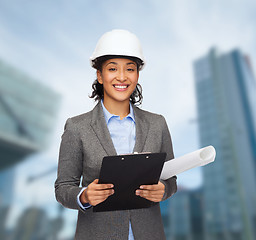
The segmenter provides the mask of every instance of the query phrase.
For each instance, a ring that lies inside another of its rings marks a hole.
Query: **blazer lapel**
[[[143,146],[144,148],[146,138],[148,134],[149,126],[149,124],[142,111],[138,108],[133,105],[132,105],[133,107],[135,119],[136,127],[136,139],[134,148],[133,152],[137,152],[139,153],[143,151]]]
[[[92,112],[92,117],[91,126],[99,140],[102,146],[108,155],[117,155],[116,151],[111,138],[106,122],[101,104],[100,101],[95,107]]]

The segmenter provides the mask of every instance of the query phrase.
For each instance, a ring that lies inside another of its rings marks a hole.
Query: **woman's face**
[[[102,71],[97,70],[97,77],[100,84],[103,84],[104,92],[104,101],[119,102],[129,101],[131,95],[135,89],[138,82],[139,73],[137,69],[137,64],[133,61],[128,59],[122,58],[113,58],[115,59],[110,59],[106,61],[102,64]]]

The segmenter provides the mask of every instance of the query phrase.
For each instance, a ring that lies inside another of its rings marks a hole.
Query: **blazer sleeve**
[[[162,133],[162,141],[161,152],[167,152],[166,161],[168,161],[174,158],[172,143],[171,137],[170,134],[165,118],[162,116],[161,115],[163,124]],[[162,201],[165,200],[173,195],[177,190],[177,183],[176,181],[177,177],[175,176],[172,177],[166,180],[160,180],[165,186],[165,191]]]
[[[82,188],[83,187],[79,187],[82,173],[83,165],[83,157],[82,144],[78,130],[76,130],[75,126],[72,121],[72,119],[68,119],[65,125],[65,129],[63,134],[59,152],[58,169],[57,178],[55,182],[55,194],[56,200],[64,206],[68,208],[75,209],[79,209],[81,210],[79,206],[77,201],[77,197]]]

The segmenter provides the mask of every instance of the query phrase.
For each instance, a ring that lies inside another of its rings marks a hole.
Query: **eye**
[[[136,71],[135,70],[134,68],[128,68],[127,71],[132,72]]]
[[[110,70],[108,71],[115,71],[117,69],[113,67],[112,67],[108,69]]]

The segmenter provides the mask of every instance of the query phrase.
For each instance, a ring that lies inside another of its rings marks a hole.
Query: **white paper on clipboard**
[[[183,172],[196,167],[201,166],[207,165],[215,160],[216,152],[214,147],[210,145],[210,146],[205,147],[177,158],[175,158],[164,163],[164,165],[161,174],[160,179],[165,180],[171,177],[179,174]]]

